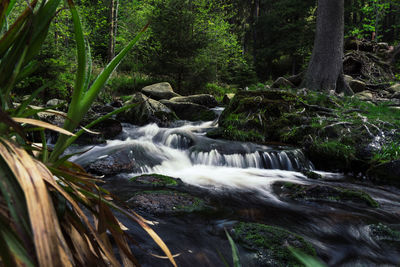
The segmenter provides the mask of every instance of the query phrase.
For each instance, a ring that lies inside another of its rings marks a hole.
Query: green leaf
[[[233,262],[234,267],[241,267],[241,265],[240,261],[238,248],[226,229],[225,228],[225,232],[229,242],[232,250],[232,254]]]
[[[305,254],[302,252],[301,251],[289,246],[288,248],[295,257],[302,263],[307,267],[325,267],[327,266],[318,259],[312,256]]]
[[[1,242],[0,251],[1,257],[3,260],[8,258],[12,262],[14,258],[18,259],[18,262],[22,262],[25,266],[29,267],[33,267],[35,266],[31,258],[23,245],[23,243],[18,237],[12,230],[7,222],[8,220],[2,216],[0,216],[0,244]],[[9,266],[16,266],[14,262],[14,265],[6,265]]]

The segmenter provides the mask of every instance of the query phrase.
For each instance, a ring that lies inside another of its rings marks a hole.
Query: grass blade
[[[229,242],[232,250],[233,266],[236,267],[241,267],[241,265],[240,261],[238,248],[226,229],[225,228],[225,232]]]
[[[12,230],[7,222],[7,219],[0,217],[0,238],[2,241],[2,246],[6,245],[5,246],[9,252],[16,260],[12,262],[18,262],[22,265],[29,267],[33,267],[35,266],[34,262],[31,258],[26,249],[24,248],[23,243],[18,237]],[[4,249],[0,249],[1,257],[4,260],[5,256],[2,252],[4,252],[5,248]],[[12,265],[7,266],[16,266],[16,264]]]
[[[325,267],[327,266],[318,259],[315,257],[305,254],[302,252],[294,248],[289,246],[288,248],[293,255],[297,258],[297,260],[304,264],[307,267]]]

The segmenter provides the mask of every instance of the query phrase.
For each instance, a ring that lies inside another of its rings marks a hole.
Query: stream
[[[281,227],[302,236],[314,246],[318,256],[329,266],[398,266],[400,259],[400,248],[384,246],[373,237],[369,225],[381,223],[389,226],[393,229],[400,230],[400,190],[394,187],[373,185],[366,181],[354,180],[339,173],[330,173],[314,170],[313,164],[306,158],[300,149],[288,147],[267,146],[250,143],[211,139],[205,136],[208,131],[218,126],[216,122],[194,122],[180,121],[170,128],[162,128],[152,124],[141,127],[123,123],[123,131],[115,140],[108,140],[106,144],[95,146],[82,155],[74,156],[73,161],[84,166],[89,166],[91,162],[122,152],[134,163],[128,172],[105,176],[105,188],[125,200],[127,195],[137,190],[128,179],[138,175],[155,173],[179,178],[195,192],[207,200],[213,208],[213,212],[202,214],[190,213],[173,216],[169,215],[159,216],[143,211],[138,212],[145,218],[155,222],[153,228],[168,246],[173,254],[180,254],[176,259],[178,266],[224,266],[223,257],[231,266],[232,262],[231,248],[223,229],[232,227],[237,221],[254,222]],[[281,184],[288,182],[299,184],[317,186],[333,186],[353,190],[361,190],[369,195],[380,204],[378,208],[344,202],[310,201],[299,201],[282,197]],[[142,266],[172,266],[167,260],[151,256],[148,253],[163,255],[159,248],[139,226],[121,216],[121,221],[129,230],[134,238],[141,246],[132,248]],[[254,262],[255,253],[238,244],[242,266],[261,266]],[[305,169],[312,170],[320,175],[322,179],[309,179],[300,171]],[[90,147],[73,148],[84,151]]]

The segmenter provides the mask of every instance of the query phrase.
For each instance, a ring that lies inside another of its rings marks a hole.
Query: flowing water
[[[173,253],[182,253],[177,259],[179,266],[224,266],[220,255],[229,261],[231,257],[231,249],[222,229],[232,226],[236,221],[250,221],[279,226],[303,236],[314,245],[319,256],[330,266],[397,266],[400,262],[400,251],[394,247],[381,245],[372,236],[369,224],[383,223],[399,230],[400,226],[400,191],[395,188],[372,185],[351,180],[340,174],[314,171],[322,175],[324,179],[314,180],[308,178],[299,171],[304,169],[313,170],[313,165],[299,149],[288,147],[273,147],[247,143],[211,139],[206,137],[206,132],[215,127],[217,122],[205,122],[191,123],[182,121],[170,128],[161,128],[154,124],[141,127],[125,124],[121,135],[114,140],[109,140],[106,145],[95,146],[87,152],[72,159],[85,167],[92,162],[122,151],[135,163],[129,172],[106,178],[106,187],[116,194],[130,193],[131,187],[128,178],[146,173],[156,173],[179,178],[212,200],[221,212],[205,216],[190,214],[183,216],[154,216],[150,214],[142,214],[148,219],[158,221],[154,228],[169,246]],[[309,185],[329,185],[367,192],[381,205],[377,208],[343,203],[306,202],[290,201],[279,196],[278,182],[290,182]],[[123,219],[123,222],[142,245],[135,252],[143,266],[169,266],[168,261],[146,255],[149,251],[162,254],[139,227]],[[242,266],[252,266],[253,254],[241,247]]]

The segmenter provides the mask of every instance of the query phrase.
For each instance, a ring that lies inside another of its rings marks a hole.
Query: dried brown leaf
[[[38,120],[27,118],[19,118],[13,117],[12,119],[17,122],[20,123],[24,123],[40,127],[55,131],[69,136],[75,136],[74,134],[62,128],[49,123]]]

